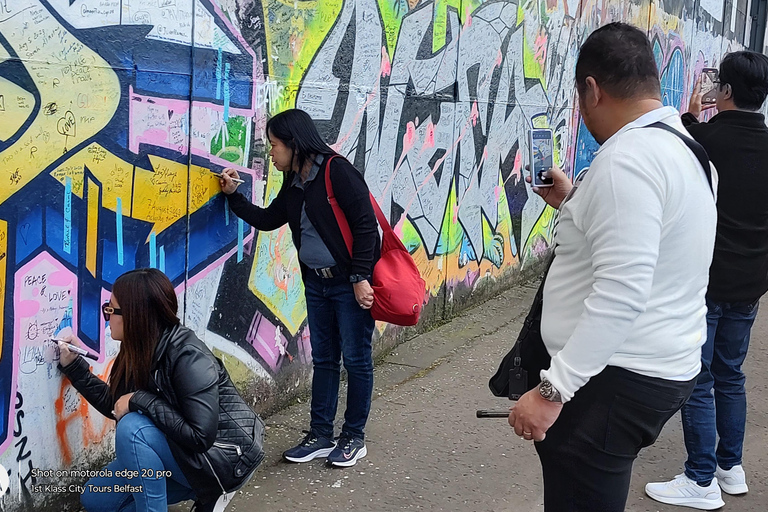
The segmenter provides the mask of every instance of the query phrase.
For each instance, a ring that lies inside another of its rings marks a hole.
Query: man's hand
[[[533,186],[532,189],[535,193],[541,196],[547,204],[557,209],[573,187],[573,185],[568,177],[559,167],[555,165],[550,170],[543,173],[545,177],[553,179],[553,186],[549,187],[539,187]],[[530,175],[525,178],[528,183],[532,182]],[[525,170],[530,170],[528,165]]]
[[[114,409],[112,412],[117,422],[126,414],[130,412],[129,407],[129,403],[130,399],[134,393],[130,393],[124,395],[119,398],[115,404]]]
[[[361,308],[365,309],[369,309],[372,307],[373,303],[374,292],[368,280],[363,280],[353,284],[353,287],[356,299]]]
[[[709,104],[703,105],[702,102],[703,94],[701,91],[701,74],[697,80],[694,87],[689,103],[688,112],[694,116],[698,119],[702,111],[714,108],[717,105],[713,104]]]
[[[231,178],[239,179],[239,173],[235,169],[231,168],[225,168],[221,174],[222,176],[219,181],[223,194],[229,195],[235,192],[238,186],[238,184]]]
[[[562,410],[563,404],[558,402],[550,402],[541,397],[537,388],[524,394],[510,410],[509,423],[514,429],[516,434],[527,440],[541,441],[545,439],[547,430],[553,425]]]

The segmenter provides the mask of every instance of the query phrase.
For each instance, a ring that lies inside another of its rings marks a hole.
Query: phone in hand
[[[701,84],[702,104],[712,104],[716,103],[716,98],[719,87],[719,71],[715,68],[703,68],[701,76]]]
[[[554,163],[553,157],[554,153],[553,131],[549,129],[532,129],[528,131],[529,159],[529,167],[531,174],[531,182],[534,187],[551,187],[554,183],[552,178],[545,177],[544,173],[552,168]]]

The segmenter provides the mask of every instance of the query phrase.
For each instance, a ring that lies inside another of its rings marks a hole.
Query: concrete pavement
[[[305,464],[282,463],[279,455],[301,438],[309,422],[308,403],[299,403],[267,419],[267,460],[227,510],[237,512],[256,510],[274,512],[312,509],[389,511],[400,510],[471,511],[543,511],[541,469],[533,445],[516,437],[504,419],[476,419],[476,408],[507,408],[511,402],[491,396],[486,382],[514,340],[536,288],[530,287],[515,288],[469,311],[448,324],[402,344],[375,368],[376,387],[367,432],[368,456],[348,469],[327,468],[322,459]],[[758,315],[747,365],[749,408],[744,460],[751,492],[743,497],[724,496],[728,512],[762,512],[768,509],[768,408],[766,398],[768,358],[763,348],[768,337],[768,309]],[[633,512],[679,511],[687,509],[660,504],[643,495],[643,486],[648,481],[669,479],[681,472],[685,456],[679,414],[668,423],[655,445],[641,453],[635,467],[627,510]],[[341,397],[337,431],[342,421],[344,396]]]

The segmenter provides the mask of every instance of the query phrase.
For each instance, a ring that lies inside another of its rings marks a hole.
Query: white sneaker
[[[645,491],[648,496],[657,501],[667,504],[685,506],[703,510],[714,510],[726,505],[722,499],[721,490],[715,477],[708,487],[699,486],[696,482],[690,479],[684,473],[676,476],[674,480],[666,482],[650,483],[646,484]]]
[[[728,494],[733,495],[744,494],[748,492],[748,487],[746,483],[746,477],[742,465],[737,465],[727,471],[718,466],[715,473],[715,476],[722,491]]]

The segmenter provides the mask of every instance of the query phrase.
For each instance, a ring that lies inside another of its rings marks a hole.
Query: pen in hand
[[[97,356],[81,348],[71,344],[61,339],[51,338],[51,341],[55,341],[60,345],[65,345],[67,348],[69,350],[85,357],[94,360],[98,360]]]
[[[233,182],[241,184],[245,183],[245,181],[244,180],[232,177],[229,178],[233,181]],[[210,172],[216,176],[220,178],[224,178],[223,177],[222,173],[219,173],[211,170]]]

